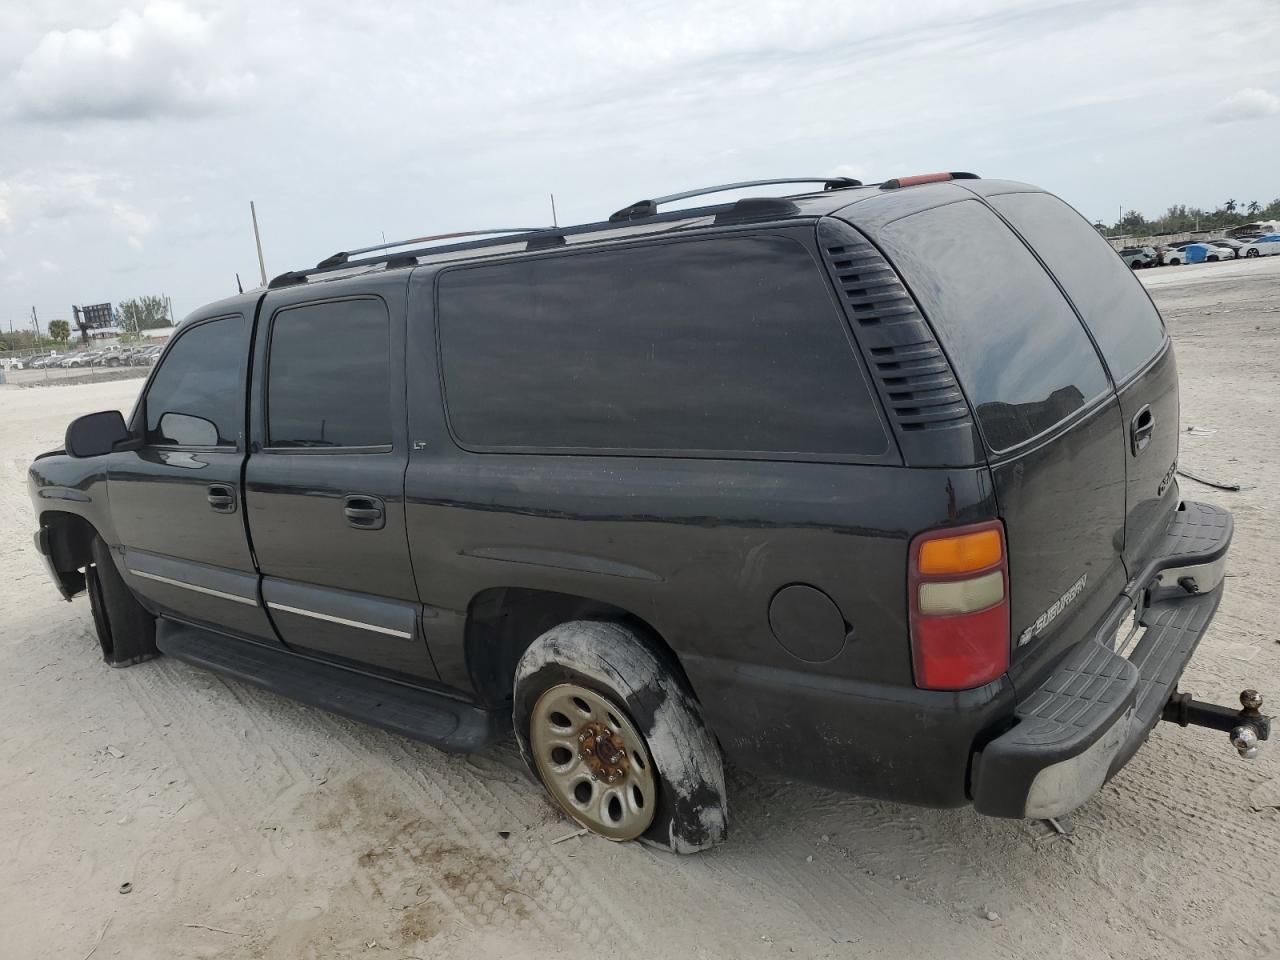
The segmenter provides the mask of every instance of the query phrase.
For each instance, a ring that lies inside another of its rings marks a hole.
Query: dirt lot
[[[745,957],[1251,957],[1276,956],[1280,923],[1280,743],[1249,765],[1238,760],[1223,735],[1162,725],[1131,765],[1078,814],[1072,840],[1047,835],[1039,824],[985,820],[968,811],[930,811],[842,796],[805,786],[735,774],[731,779],[731,840],[714,852],[684,859],[586,837],[554,843],[572,830],[525,777],[511,746],[463,759],[328,715],[163,658],[128,670],[109,671],[97,659],[87,602],[60,603],[30,542],[34,522],[23,479],[32,455],[57,444],[74,414],[133,402],[139,380],[32,390],[0,386],[0,612],[0,863],[0,954],[5,958],[100,958],[540,957],[544,956]],[[1277,634],[1280,464],[1280,259],[1144,272],[1176,338],[1183,382],[1183,464],[1198,472],[1248,485],[1241,493],[1218,492],[1184,479],[1184,495],[1228,504],[1238,522],[1226,600],[1182,687],[1228,703],[1244,685],[1257,685],[1280,707]]]

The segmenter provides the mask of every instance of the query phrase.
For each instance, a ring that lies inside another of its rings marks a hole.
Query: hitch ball
[[[1257,756],[1259,737],[1251,725],[1242,725],[1233,729],[1230,735],[1231,743],[1237,750],[1240,756],[1245,759],[1253,759]]]

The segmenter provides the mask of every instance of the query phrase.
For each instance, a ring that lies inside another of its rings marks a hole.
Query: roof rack
[[[525,228],[499,228],[456,232],[412,238],[402,241],[390,242],[338,252],[322,260],[316,265],[316,269],[326,269],[341,266],[350,262],[351,257],[413,244],[449,239],[507,234],[534,233],[555,229],[551,227],[543,227]]]
[[[638,201],[612,214],[609,218],[610,223],[655,216],[659,205],[699,196],[745,188],[778,184],[823,183],[823,190],[834,190],[862,186],[861,181],[845,177],[804,177],[796,178],[765,179],[724,184],[695,189],[658,198]]]

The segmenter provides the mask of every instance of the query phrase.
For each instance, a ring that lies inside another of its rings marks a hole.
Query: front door
[[[251,453],[246,470],[246,504],[250,533],[263,580],[263,596],[280,637],[289,646],[311,654],[432,679],[436,676],[419,623],[420,608],[406,537],[403,497],[407,452],[405,432],[403,351],[405,276],[392,280],[363,281],[360,295],[316,299],[304,289],[270,294],[261,313],[257,356],[266,358],[255,375]]]
[[[112,519],[121,550],[121,573],[131,588],[166,616],[278,643],[259,601],[257,578],[246,535],[239,480],[245,457],[245,376],[251,336],[249,321],[239,313],[195,319],[183,325],[152,375],[133,415],[132,429],[146,438],[141,449],[111,454],[108,469],[108,492]]]

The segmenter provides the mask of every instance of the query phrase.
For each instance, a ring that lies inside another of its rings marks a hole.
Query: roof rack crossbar
[[[652,199],[638,201],[616,212],[609,217],[610,222],[654,216],[659,205],[700,196],[733,190],[761,186],[783,184],[822,183],[824,190],[831,190],[862,186],[861,181],[846,177],[803,177],[799,178],[783,178],[746,181],[704,187]]]
[[[339,266],[349,263],[352,257],[374,252],[415,244],[451,239],[507,234],[535,233],[555,228],[550,227],[498,228],[455,232],[418,237],[400,241],[383,243],[336,253],[317,263],[317,269],[321,269]]]

